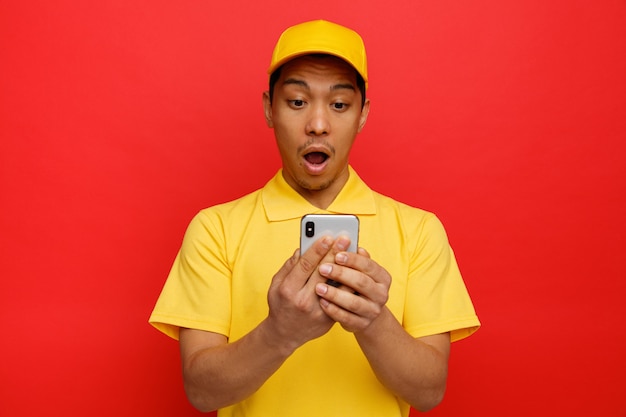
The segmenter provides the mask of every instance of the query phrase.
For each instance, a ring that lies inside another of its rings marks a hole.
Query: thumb
[[[289,257],[274,276],[273,276],[270,288],[279,285],[293,268],[297,263],[297,262],[300,257],[300,250],[296,249],[290,258]]]

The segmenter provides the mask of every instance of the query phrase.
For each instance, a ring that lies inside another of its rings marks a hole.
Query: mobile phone
[[[354,215],[342,214],[309,214],[302,217],[301,222],[300,245],[300,253],[304,254],[316,240],[323,236],[329,235],[335,238],[342,236],[347,236],[350,240],[350,244],[346,251],[352,252],[356,252],[358,247],[359,223],[358,217]],[[330,285],[337,287],[342,284],[330,279],[326,281]]]

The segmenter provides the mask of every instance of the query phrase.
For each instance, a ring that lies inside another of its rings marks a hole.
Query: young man
[[[194,406],[203,411],[219,409],[219,416],[408,416],[410,405],[424,411],[440,403],[445,390],[450,342],[468,336],[480,326],[440,221],[430,213],[404,205],[369,189],[347,162],[352,145],[367,120],[370,104],[365,95],[368,77],[365,50],[360,36],[354,31],[326,21],[312,21],[289,28],[279,37],[270,66],[270,89],[263,97],[266,121],[274,130],[283,168],[263,188],[238,200],[203,210],[191,221],[181,248],[150,319],[154,327],[179,340],[186,393]],[[301,216],[310,213],[355,213],[361,221],[358,253],[347,253],[348,238],[323,237],[302,255],[298,249]],[[338,288],[325,283],[329,278],[343,284]]]

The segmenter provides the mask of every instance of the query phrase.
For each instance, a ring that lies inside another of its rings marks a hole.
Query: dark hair
[[[281,74],[282,66],[280,66],[270,75],[269,84],[269,95],[270,103],[272,103],[274,94],[274,88]],[[363,78],[359,72],[355,68],[357,87],[361,93],[361,107],[363,108],[366,98],[366,93],[365,82]],[[311,56],[322,57],[332,56],[333,55],[319,54],[314,54]]]

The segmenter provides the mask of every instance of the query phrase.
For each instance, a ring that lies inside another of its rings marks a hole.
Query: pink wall
[[[157,333],[146,322],[190,218],[200,208],[236,197],[263,185],[279,166],[271,131],[264,126],[261,103],[270,51],[279,32],[292,23],[322,17],[352,26],[363,34],[370,58],[372,112],[354,151],[353,165],[374,189],[437,213],[445,223],[484,327],[474,336],[453,346],[448,396],[432,416],[626,416],[624,351],[626,215],[626,5],[625,1],[415,1],[345,3],[322,0],[294,6],[292,1],[121,1],[3,2],[0,6],[0,312],[3,334],[0,346],[0,416],[140,416],[196,415],[182,395],[176,343]]]

